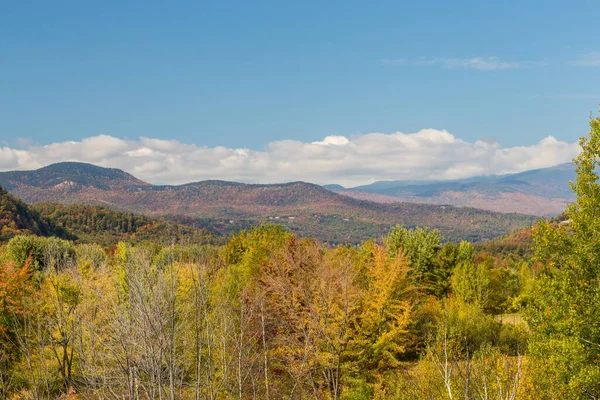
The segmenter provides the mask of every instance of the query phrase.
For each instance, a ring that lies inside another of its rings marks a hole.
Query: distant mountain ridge
[[[339,185],[325,185],[327,189],[356,198],[384,203],[390,203],[399,201],[472,207],[501,212],[515,212],[543,216],[554,216],[560,214],[570,202],[574,201],[575,197],[569,185],[576,177],[574,163],[567,163],[548,168],[532,170],[508,175],[478,177],[460,180],[442,181],[381,181],[352,188],[344,188]]]
[[[220,181],[204,181],[175,186],[171,185],[152,185],[142,181],[123,171],[78,163],[60,163],[34,171],[0,172],[0,185],[6,186],[12,193],[29,203],[46,202],[100,205],[117,210],[139,213],[154,217],[162,216],[200,228],[208,228],[224,233],[267,222],[279,223],[302,235],[311,236],[331,243],[354,242],[381,237],[386,234],[391,226],[398,224],[409,227],[426,226],[439,229],[446,239],[478,241],[492,238],[531,224],[535,221],[535,217],[515,214],[504,214],[468,208],[408,203],[383,204],[340,195],[317,185],[303,182],[294,182],[283,184],[257,185]]]
[[[39,169],[32,173],[32,171],[12,171],[0,173],[0,184],[9,190],[11,190],[20,185],[32,186],[42,188],[67,187],[82,186],[93,187],[105,190],[109,189],[113,187],[126,188],[148,187],[150,184],[142,181],[127,173],[119,169],[99,167],[91,164],[75,162],[63,162],[50,165]]]

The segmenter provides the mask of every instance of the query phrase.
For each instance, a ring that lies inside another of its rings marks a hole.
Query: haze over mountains
[[[469,208],[457,208],[452,206],[404,203],[385,204],[357,199],[336,193],[317,185],[301,182],[266,185],[256,185],[219,181],[205,181],[176,186],[159,186],[146,183],[121,170],[104,168],[82,163],[58,163],[33,171],[14,171],[0,173],[0,185],[28,203],[49,202],[93,204],[153,216],[163,216],[196,227],[212,229],[224,233],[267,222],[279,223],[298,233],[315,237],[328,242],[353,242],[380,237],[388,232],[390,226],[400,224],[407,227],[426,226],[439,229],[446,239],[478,241],[489,239],[532,224],[536,217],[519,214],[506,214]]]
[[[497,176],[477,177],[468,179],[448,181],[381,181],[368,185],[346,188],[339,185],[325,185],[329,190],[356,198],[384,203],[389,203],[401,201],[414,203],[443,204],[465,207],[472,207],[501,212],[514,212],[542,216],[554,216],[560,214],[575,198],[569,184],[576,176],[574,163],[566,163],[554,167],[532,170],[515,174]]]

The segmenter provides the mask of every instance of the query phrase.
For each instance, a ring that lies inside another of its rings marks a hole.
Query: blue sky
[[[413,1],[195,2],[109,1],[98,2],[3,2],[0,18],[0,141],[11,148],[78,140],[103,135],[136,141],[140,136],[211,147],[245,148],[262,151],[272,142],[290,139],[308,143],[336,134],[351,138],[373,132],[416,132],[428,128],[450,131],[456,138],[472,143],[481,138],[492,138],[506,147],[534,145],[547,136],[571,143],[587,132],[587,119],[600,105],[600,29],[594,16],[598,1]]]

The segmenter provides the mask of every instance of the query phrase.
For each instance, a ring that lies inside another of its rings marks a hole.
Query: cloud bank
[[[483,139],[472,143],[459,139],[445,130],[425,129],[415,133],[372,133],[352,138],[341,136],[329,136],[320,141],[309,143],[292,140],[270,142],[263,151],[242,148],[208,147],[182,143],[178,141],[141,137],[136,140],[126,140],[106,135],[92,136],[79,141],[59,142],[41,146],[26,144],[21,148],[0,147],[0,171],[36,169],[55,162],[70,161],[87,162],[102,166],[122,169],[143,180],[153,183],[178,184],[207,179],[218,179],[254,183],[275,183],[300,180],[321,184],[337,183],[350,187],[379,180],[408,179],[415,180],[464,178],[481,175],[512,173],[551,166],[570,161],[581,151],[578,144],[559,141],[550,136],[531,146],[502,147],[492,139]]]

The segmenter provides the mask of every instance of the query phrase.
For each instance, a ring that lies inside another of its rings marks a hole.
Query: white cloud
[[[512,69],[520,68],[525,66],[542,65],[544,63],[531,61],[511,62],[502,60],[498,57],[492,56],[487,57],[457,58],[443,58],[421,59],[416,59],[414,60],[401,58],[393,60],[388,60],[384,61],[385,64],[398,65],[421,66],[440,66],[446,68],[462,68],[479,70],[484,71],[490,71]]]
[[[328,136],[322,141],[318,141],[312,142],[312,144],[319,145],[333,145],[342,146],[347,144],[350,142],[349,139],[344,136]]]
[[[578,60],[572,61],[571,60],[570,64],[575,66],[590,67],[596,67],[600,66],[600,52],[592,52],[581,56]]]
[[[103,166],[123,169],[148,182],[177,184],[207,179],[218,179],[257,183],[271,183],[300,180],[318,183],[336,183],[352,186],[390,179],[453,179],[480,175],[513,173],[531,169],[547,167],[570,161],[581,151],[578,144],[559,141],[550,136],[531,146],[503,147],[491,138],[484,138],[473,143],[462,140],[444,130],[425,129],[415,133],[371,133],[350,139],[344,136],[329,136],[320,141],[309,143],[291,140],[270,142],[262,152],[244,148],[208,147],[181,143],[177,141],[141,137],[136,140],[126,140],[106,135],[85,138],[81,141],[58,142],[43,146],[28,145],[20,149],[0,146],[0,170],[35,169],[55,162],[68,161],[88,162]]]

